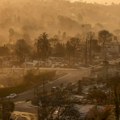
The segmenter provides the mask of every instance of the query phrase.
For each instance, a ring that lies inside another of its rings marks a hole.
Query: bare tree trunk
[[[120,114],[119,105],[119,97],[117,92],[117,88],[115,86],[114,89],[114,96],[115,108],[115,114],[116,120],[119,120],[119,112]]]

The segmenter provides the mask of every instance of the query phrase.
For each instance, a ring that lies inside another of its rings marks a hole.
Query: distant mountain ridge
[[[108,6],[96,4],[89,4],[78,2],[72,3],[68,1],[60,0],[34,0],[34,3],[33,0],[11,0],[13,1],[5,0],[1,0],[0,3],[0,19],[1,17],[0,24],[0,29],[1,33],[0,34],[0,38],[6,39],[8,39],[4,37],[4,33],[8,33],[9,29],[12,28],[21,33],[29,33],[32,35],[30,36],[35,36],[41,32],[45,31],[50,33],[53,34],[60,30],[63,31],[67,32],[71,34],[79,33],[83,24],[89,24],[93,27],[94,31],[96,31],[103,28],[108,29],[112,31],[120,28],[120,5],[114,5]]]

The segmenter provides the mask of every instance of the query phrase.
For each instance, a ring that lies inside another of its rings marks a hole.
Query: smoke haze
[[[83,2],[77,3],[72,3],[68,1],[60,0],[51,0],[47,1],[43,0],[32,0],[11,0],[13,1],[5,0],[1,0],[0,3],[0,19],[1,17],[0,24],[0,39],[1,43],[8,42],[9,42],[11,35],[10,31],[12,30],[14,35],[14,39],[19,39],[20,37],[27,36],[34,40],[36,36],[38,36],[40,33],[45,31],[51,34],[57,34],[58,31],[61,31],[66,32],[71,35],[74,34],[80,33],[82,29],[83,24],[93,27],[91,28],[95,31],[105,28],[114,31],[115,29],[119,29],[120,25],[120,16],[119,18],[120,5],[114,5],[107,6],[96,4],[88,4]]]

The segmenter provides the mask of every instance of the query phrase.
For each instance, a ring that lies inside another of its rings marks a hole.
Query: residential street
[[[56,87],[63,83],[65,85],[69,83],[73,83],[78,81],[79,80],[83,77],[88,76],[90,73],[90,68],[81,68],[79,69],[78,69],[74,70],[76,69],[70,70],[66,70],[64,71],[68,73],[67,74],[53,81],[48,83],[45,85],[45,89],[48,91],[52,89],[51,88],[56,86]],[[31,90],[27,91],[26,91],[23,93],[19,94],[19,95],[16,100],[17,101],[29,100],[30,99],[34,96],[34,89]],[[39,86],[39,89],[42,90],[42,86]]]

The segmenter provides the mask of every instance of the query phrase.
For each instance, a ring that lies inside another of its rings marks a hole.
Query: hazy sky
[[[120,0],[70,0],[73,1],[85,1],[91,3],[91,2],[94,3],[94,2],[102,4],[108,3],[109,4],[113,3],[113,2],[117,4],[118,3],[120,3]]]

